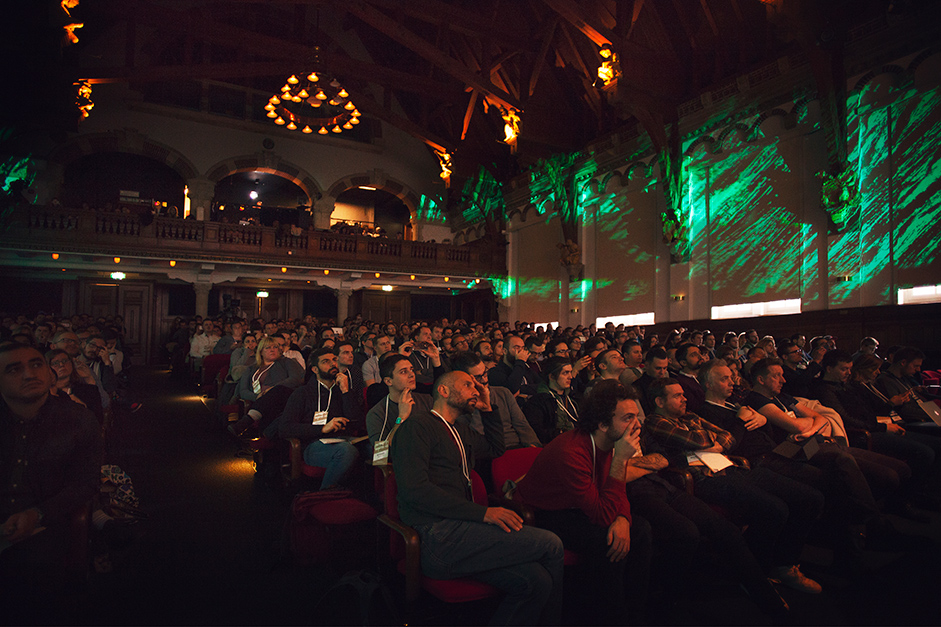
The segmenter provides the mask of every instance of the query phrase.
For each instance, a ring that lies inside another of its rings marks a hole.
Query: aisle
[[[166,369],[138,369],[133,383],[145,405],[137,413],[116,418],[112,436],[113,463],[120,465],[131,477],[148,519],[130,528],[135,539],[126,549],[113,552],[113,572],[91,575],[92,606],[86,609],[88,624],[297,624],[310,622],[310,607],[318,590],[333,581],[333,575],[311,569],[297,570],[280,564],[279,545],[288,505],[256,481],[250,460],[235,455],[235,444],[219,425],[213,425],[210,414],[198,396],[196,388],[171,379]]]

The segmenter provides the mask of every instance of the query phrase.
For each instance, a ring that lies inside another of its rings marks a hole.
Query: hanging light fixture
[[[303,133],[311,133],[319,127],[318,134],[325,135],[330,133],[339,134],[346,130],[350,130],[359,123],[360,113],[350,99],[350,94],[335,77],[330,76],[321,70],[320,47],[314,45],[311,63],[314,69],[305,75],[292,74],[280,89],[280,93],[274,94],[269,100],[265,108],[268,112],[267,117],[274,119],[275,123],[290,130],[301,129]]]

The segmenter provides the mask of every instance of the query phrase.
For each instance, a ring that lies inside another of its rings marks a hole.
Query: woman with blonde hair
[[[304,370],[296,360],[284,357],[282,343],[271,337],[264,337],[258,343],[255,355],[256,364],[245,371],[239,380],[235,396],[250,406],[246,415],[233,425],[229,426],[229,432],[238,437],[253,426],[263,429],[281,413],[291,393],[304,382]]]

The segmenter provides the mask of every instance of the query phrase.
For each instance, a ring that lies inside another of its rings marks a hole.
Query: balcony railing
[[[505,248],[477,244],[455,245],[338,234],[327,231],[306,230],[300,235],[287,234],[272,227],[246,226],[159,217],[149,219],[140,216],[46,207],[20,207],[4,218],[0,228],[0,248],[37,251],[153,257],[210,261],[214,259],[231,262],[334,268],[369,271],[379,270],[415,273],[442,274],[454,273],[469,276],[506,276]]]

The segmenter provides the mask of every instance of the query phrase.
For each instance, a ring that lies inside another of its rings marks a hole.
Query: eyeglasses
[[[489,376],[488,372],[485,371],[485,372],[479,375],[472,375],[475,380],[480,383],[483,384],[488,382]]]
[[[71,361],[70,359],[59,359],[61,360],[57,360],[50,362],[50,366],[58,368],[58,367],[62,367],[72,362]]]
[[[800,352],[800,349],[794,349],[796,350],[791,350],[786,352],[785,354],[788,355],[795,354]]]

